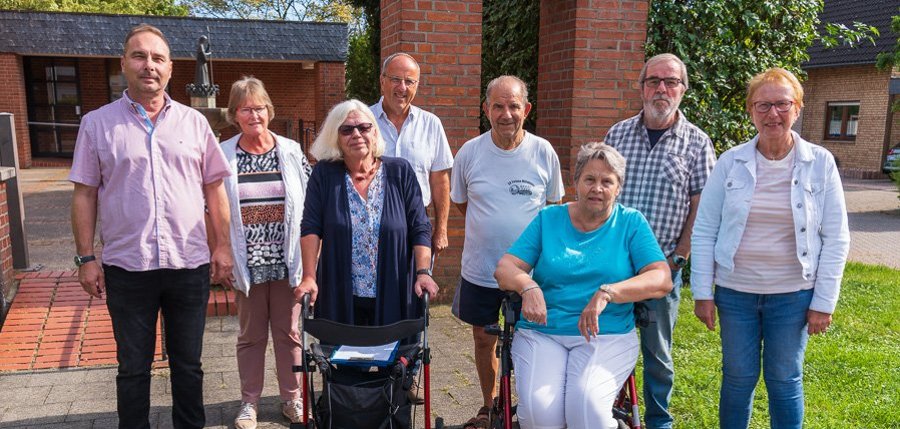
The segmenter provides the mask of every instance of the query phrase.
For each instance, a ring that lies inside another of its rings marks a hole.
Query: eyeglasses
[[[267,113],[268,108],[265,105],[260,107],[246,107],[237,109],[238,113],[245,116],[249,116],[253,114],[262,115],[263,113]]]
[[[645,78],[641,83],[650,88],[656,88],[659,86],[660,82],[664,82],[666,88],[672,89],[682,84],[683,80],[676,78],[658,78],[653,77],[649,78]]]
[[[759,113],[766,113],[774,106],[777,112],[785,112],[789,111],[792,107],[794,103],[793,101],[779,101],[774,103],[768,102],[757,102],[753,103],[754,110]]]
[[[399,86],[402,82],[408,87],[412,87],[418,84],[418,80],[407,78],[402,78],[385,74],[382,75],[387,78],[393,86]]]
[[[362,134],[366,134],[375,126],[371,123],[361,123],[356,125],[341,125],[338,129],[339,133],[343,136],[351,136],[354,132],[354,130],[358,130]]]

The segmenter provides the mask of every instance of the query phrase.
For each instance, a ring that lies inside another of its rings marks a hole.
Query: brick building
[[[542,0],[540,6],[538,76],[538,90],[530,98],[538,100],[536,134],[548,139],[559,155],[565,183],[571,185],[575,156],[581,144],[602,139],[613,124],[637,113],[641,107],[638,78],[643,63],[649,0]],[[467,140],[479,135],[482,17],[482,0],[437,1],[427,0],[407,1],[381,0],[381,59],[398,51],[410,53],[420,62],[422,84],[418,90],[415,105],[434,113],[441,118],[454,154]],[[436,261],[435,277],[442,289],[438,298],[444,300],[451,297],[459,279],[461,254],[464,238],[464,217],[455,209],[451,209],[448,232],[450,245]],[[573,190],[569,187],[566,198],[572,198]]]
[[[881,171],[888,149],[900,142],[900,114],[894,114],[890,107],[900,93],[900,73],[875,69],[877,53],[891,50],[898,36],[890,30],[891,16],[899,13],[896,0],[859,1],[855,0],[828,0],[820,17],[823,22],[845,23],[850,26],[855,20],[877,27],[880,33],[875,45],[865,43],[855,49],[845,46],[825,50],[819,43],[810,48],[810,60],[803,66],[809,77],[803,84],[805,92],[805,107],[802,114],[801,135],[807,140],[821,144],[832,152],[838,160],[841,172],[845,177],[864,178],[883,178]]]
[[[19,160],[22,167],[31,167],[33,158],[71,157],[80,120],[83,115],[119,97],[126,86],[119,63],[124,36],[135,24],[146,23],[156,26],[165,33],[171,45],[173,70],[168,93],[177,101],[190,104],[184,87],[194,79],[195,67],[194,55],[199,36],[209,34],[213,80],[221,88],[216,102],[219,107],[227,107],[230,84],[244,75],[254,75],[266,84],[277,111],[270,128],[277,133],[298,138],[303,128],[313,128],[322,121],[332,105],[344,99],[344,62],[347,56],[347,24],[88,14],[0,11],[0,74],[5,77],[0,89],[0,110],[15,114]],[[235,131],[230,127],[222,131],[222,137],[232,136]]]

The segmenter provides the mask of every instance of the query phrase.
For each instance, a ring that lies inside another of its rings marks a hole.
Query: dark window
[[[115,101],[122,97],[123,92],[127,87],[127,82],[121,70],[121,64],[119,59],[107,59],[107,70],[110,93],[110,102]]]
[[[28,122],[33,156],[72,156],[82,114],[79,79],[78,60],[70,58],[24,57],[24,65],[28,105]]]
[[[859,115],[859,101],[851,102],[829,102],[827,106],[826,114],[825,140],[839,140],[854,141],[857,134]]]

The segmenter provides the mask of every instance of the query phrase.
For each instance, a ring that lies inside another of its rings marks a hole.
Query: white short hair
[[[364,116],[373,126],[372,136],[373,144],[372,152],[375,158],[380,158],[384,152],[384,143],[376,119],[368,106],[356,99],[351,99],[335,105],[328,114],[310,150],[310,154],[318,161],[330,161],[343,160],[343,154],[340,148],[340,135],[338,129],[352,112],[356,112]]]

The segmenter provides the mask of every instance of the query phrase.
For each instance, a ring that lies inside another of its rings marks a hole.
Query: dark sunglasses
[[[338,130],[342,136],[351,136],[355,130],[359,130],[360,134],[365,134],[369,132],[373,127],[373,123],[362,123],[355,125],[341,125]]]

